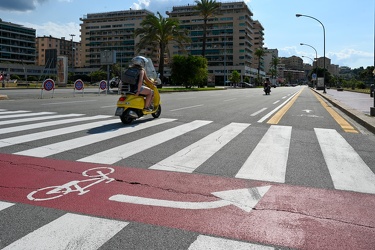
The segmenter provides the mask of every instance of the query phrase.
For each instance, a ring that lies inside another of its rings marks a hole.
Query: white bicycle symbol
[[[74,180],[60,186],[53,186],[41,188],[30,193],[27,196],[28,199],[34,201],[44,201],[58,198],[70,193],[74,192],[78,192],[78,195],[82,195],[90,191],[88,188],[94,185],[98,184],[102,182],[109,183],[115,180],[114,178],[109,178],[108,175],[114,172],[114,168],[104,167],[99,167],[90,169],[83,171],[82,173],[83,176],[90,177],[90,179],[80,180]],[[78,184],[89,182],[86,186],[81,186]]]

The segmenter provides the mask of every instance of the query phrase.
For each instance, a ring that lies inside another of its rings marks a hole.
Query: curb
[[[326,95],[313,89],[312,88],[313,91],[331,103],[331,104],[339,109],[351,118],[357,122],[368,130],[374,134],[375,134],[375,118],[365,114],[362,112],[347,106],[344,104],[336,100],[332,99]]]

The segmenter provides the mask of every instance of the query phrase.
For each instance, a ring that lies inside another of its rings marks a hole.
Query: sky
[[[375,5],[374,0],[244,0],[253,14],[253,19],[259,21],[264,29],[264,46],[270,49],[277,49],[280,57],[300,56],[307,63],[311,64],[312,60],[316,56],[312,45],[317,51],[318,57],[323,57],[325,43],[325,56],[330,58],[332,64],[354,68],[374,66],[374,45]],[[194,5],[195,0],[62,0],[0,0],[0,18],[6,22],[10,22],[36,29],[37,36],[51,36],[61,38],[71,39],[70,34],[75,34],[74,41],[79,42],[81,18],[90,13],[117,11],[132,9],[146,9],[155,13],[159,12],[167,18],[166,11],[171,11],[173,6]],[[307,17],[296,17],[296,13],[313,17],[319,20],[324,26],[314,19]],[[233,1],[220,1],[224,2],[235,2]],[[299,45],[301,43],[310,45]]]

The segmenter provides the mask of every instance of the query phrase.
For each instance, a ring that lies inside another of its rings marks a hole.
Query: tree
[[[275,75],[276,78],[277,74],[277,66],[280,62],[280,59],[276,57],[273,56],[271,63],[271,67],[274,69],[270,72],[272,73],[272,77],[273,79]]]
[[[158,70],[160,74],[160,78],[163,79],[164,65],[164,55],[167,49],[168,44],[172,41],[175,41],[182,48],[184,48],[183,44],[190,42],[190,38],[187,35],[187,30],[181,29],[179,25],[179,20],[171,18],[166,18],[162,17],[160,13],[157,11],[158,17],[152,14],[147,15],[145,19],[140,24],[141,27],[136,29],[134,32],[135,37],[140,36],[140,40],[136,47],[136,51],[138,54],[141,50],[151,46],[159,48],[160,55],[159,66]]]
[[[258,69],[257,78],[258,83],[259,85],[261,81],[260,80],[260,72],[261,58],[265,55],[265,51],[261,48],[257,48],[255,52],[255,54],[258,58],[258,66],[257,71]]]
[[[231,76],[230,75],[230,79],[234,84],[234,86],[236,86],[238,82],[239,84],[241,77],[239,73],[235,70],[233,70]]]
[[[208,73],[207,66],[207,62],[206,58],[200,56],[196,56],[190,55],[189,56],[175,55],[173,58],[171,66],[171,78],[174,83],[183,84],[187,89],[195,85],[201,86],[207,79]]]
[[[203,58],[205,56],[206,44],[206,38],[207,22],[209,17],[212,17],[218,14],[221,5],[222,4],[215,1],[217,0],[194,0],[197,5],[196,4],[195,9],[199,11],[200,14],[203,18],[203,37],[202,54]]]

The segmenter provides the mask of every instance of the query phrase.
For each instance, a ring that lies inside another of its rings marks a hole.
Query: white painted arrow
[[[247,212],[250,212],[267,192],[271,186],[264,186],[260,187],[223,191],[211,193],[215,196],[221,199],[221,200],[206,202],[184,202],[178,201],[164,200],[149,198],[119,194],[111,196],[108,200],[114,201],[134,204],[156,206],[173,208],[184,209],[210,209],[222,207],[230,205],[234,205],[242,209]]]
[[[309,113],[313,111],[311,110],[305,109],[307,110],[301,110],[307,113]]]

